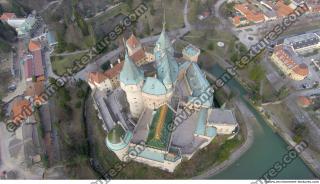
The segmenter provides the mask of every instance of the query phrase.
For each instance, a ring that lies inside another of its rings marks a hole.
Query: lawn
[[[137,25],[136,34],[140,37],[144,37],[152,35],[156,35],[160,33],[162,29],[162,25],[164,14],[163,6],[161,2],[162,1],[147,1],[146,4],[148,8],[149,11],[144,14],[139,20]],[[184,1],[179,0],[175,1],[168,0],[164,0],[163,2],[165,10],[166,20],[166,27],[168,31],[173,30],[184,27],[183,8],[184,10]],[[136,0],[133,6],[134,7],[138,6],[138,2]]]
[[[75,61],[85,54],[83,53],[79,54],[78,54],[67,56],[52,56],[51,58],[52,68],[54,72],[58,75],[62,75],[66,70],[68,68],[73,66],[74,62]]]
[[[265,106],[265,109],[269,111],[278,118],[280,122],[285,123],[286,126],[290,129],[292,128],[292,124],[295,118],[294,118],[295,116],[290,111],[285,104],[279,103],[281,104],[272,104]]]
[[[125,3],[120,3],[119,5],[111,9],[106,12],[102,13],[102,14],[95,17],[89,19],[88,22],[92,23],[93,22],[98,24],[102,24],[102,23],[107,21],[113,18],[119,14],[128,15],[130,10],[129,5]]]
[[[228,32],[224,32],[216,30],[192,30],[190,33],[183,37],[184,40],[191,43],[207,53],[211,56],[216,59],[230,59],[230,52],[235,46],[236,39],[232,34]],[[217,46],[218,41],[219,42],[223,42],[225,44],[224,47],[221,47]]]
[[[263,84],[262,97],[262,101],[265,102],[275,101],[276,99],[276,92],[273,88],[270,83],[267,79],[263,79]]]

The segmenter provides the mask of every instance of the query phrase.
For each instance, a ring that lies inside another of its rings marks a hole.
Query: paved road
[[[76,55],[81,53],[85,53],[89,51],[89,49],[85,49],[87,50],[80,50],[72,52],[66,52],[57,54],[53,54],[50,56],[63,56]]]
[[[113,5],[109,7],[105,10],[98,12],[93,16],[88,18],[85,18],[86,21],[88,21],[92,19],[94,19],[100,16],[101,16],[111,10],[121,5],[121,3],[119,3],[114,5]]]
[[[60,5],[62,5],[60,4],[64,1],[62,0],[55,0],[57,1],[53,1],[48,4],[43,8],[41,8],[43,9],[39,11],[39,13],[43,13],[45,11],[50,7],[55,4],[57,4],[57,6],[56,6],[54,10],[56,10],[56,7],[58,7]]]
[[[97,71],[103,63],[114,58],[120,54],[123,50],[123,49],[122,45],[120,47],[100,57],[86,66],[84,69],[77,73],[74,77],[75,79],[79,79],[86,80],[87,78],[87,74],[88,72]],[[184,8],[184,23],[185,27],[184,28],[176,29],[178,30],[169,31],[168,34],[170,37],[179,38],[183,36],[190,31],[191,31],[192,27],[188,20],[188,6],[189,0],[186,0]],[[159,37],[159,35],[155,36],[151,36],[141,39],[141,43],[146,45],[156,42]]]
[[[59,76],[54,73],[52,67],[52,65],[50,57],[50,52],[48,51],[43,55],[45,55],[45,59],[46,71],[47,78],[49,77],[58,78]]]

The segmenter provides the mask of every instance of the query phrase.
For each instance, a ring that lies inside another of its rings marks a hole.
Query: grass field
[[[265,108],[277,117],[278,117],[281,122],[285,123],[285,125],[289,128],[293,127],[292,126],[292,122],[294,121],[294,117],[295,117],[286,106],[287,105],[280,103],[282,104],[273,104],[265,106]]]
[[[212,56],[217,56],[225,59],[229,59],[230,57],[231,56],[227,53],[230,53],[230,49],[234,49],[236,40],[234,36],[227,32],[225,32],[214,30],[206,30],[202,31],[194,30],[182,38],[185,40],[193,44],[202,50],[206,51],[208,53]],[[222,42],[225,44],[224,47],[218,47],[217,44],[218,42]]]
[[[201,1],[195,0],[189,0],[189,10],[188,17],[189,21],[191,24],[196,23],[200,20],[198,20],[198,15],[204,12],[204,11],[208,11],[209,9],[216,0],[207,0],[206,3],[202,3]],[[205,19],[204,21],[206,21]]]
[[[120,3],[119,5],[102,14],[92,18],[90,18],[88,22],[94,22],[100,24],[102,22],[108,21],[109,20],[116,16],[116,15],[121,14],[128,15],[129,13],[130,8],[129,7],[126,3]]]
[[[52,68],[54,72],[58,75],[62,75],[66,70],[68,67],[72,67],[75,61],[80,58],[80,57],[84,55],[84,53],[80,53],[82,54],[78,54],[67,56],[55,56],[51,57]]]

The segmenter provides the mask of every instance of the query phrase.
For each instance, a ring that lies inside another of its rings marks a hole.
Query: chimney
[[[110,68],[113,68],[113,64],[110,64]]]
[[[118,58],[118,64],[122,63],[121,62],[120,58]]]

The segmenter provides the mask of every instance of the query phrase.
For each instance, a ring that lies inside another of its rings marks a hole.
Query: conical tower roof
[[[167,37],[166,29],[165,16],[163,22],[163,29],[157,42],[154,51],[154,53],[156,61],[158,78],[166,85],[164,86],[171,86],[176,80],[178,73],[178,69],[179,71],[178,65],[174,57],[174,50],[170,40],[168,36]]]
[[[164,12],[163,28],[158,40],[157,40],[155,49],[154,50],[154,54],[157,60],[157,57],[161,56],[161,54],[157,54],[157,53],[169,52],[173,55],[174,54],[174,50],[172,46],[171,42],[166,32],[166,27],[165,14]]]
[[[122,69],[120,73],[120,81],[125,84],[128,85],[134,85],[140,83],[144,78],[143,72],[137,67],[128,55],[127,51],[126,51],[124,64]]]

